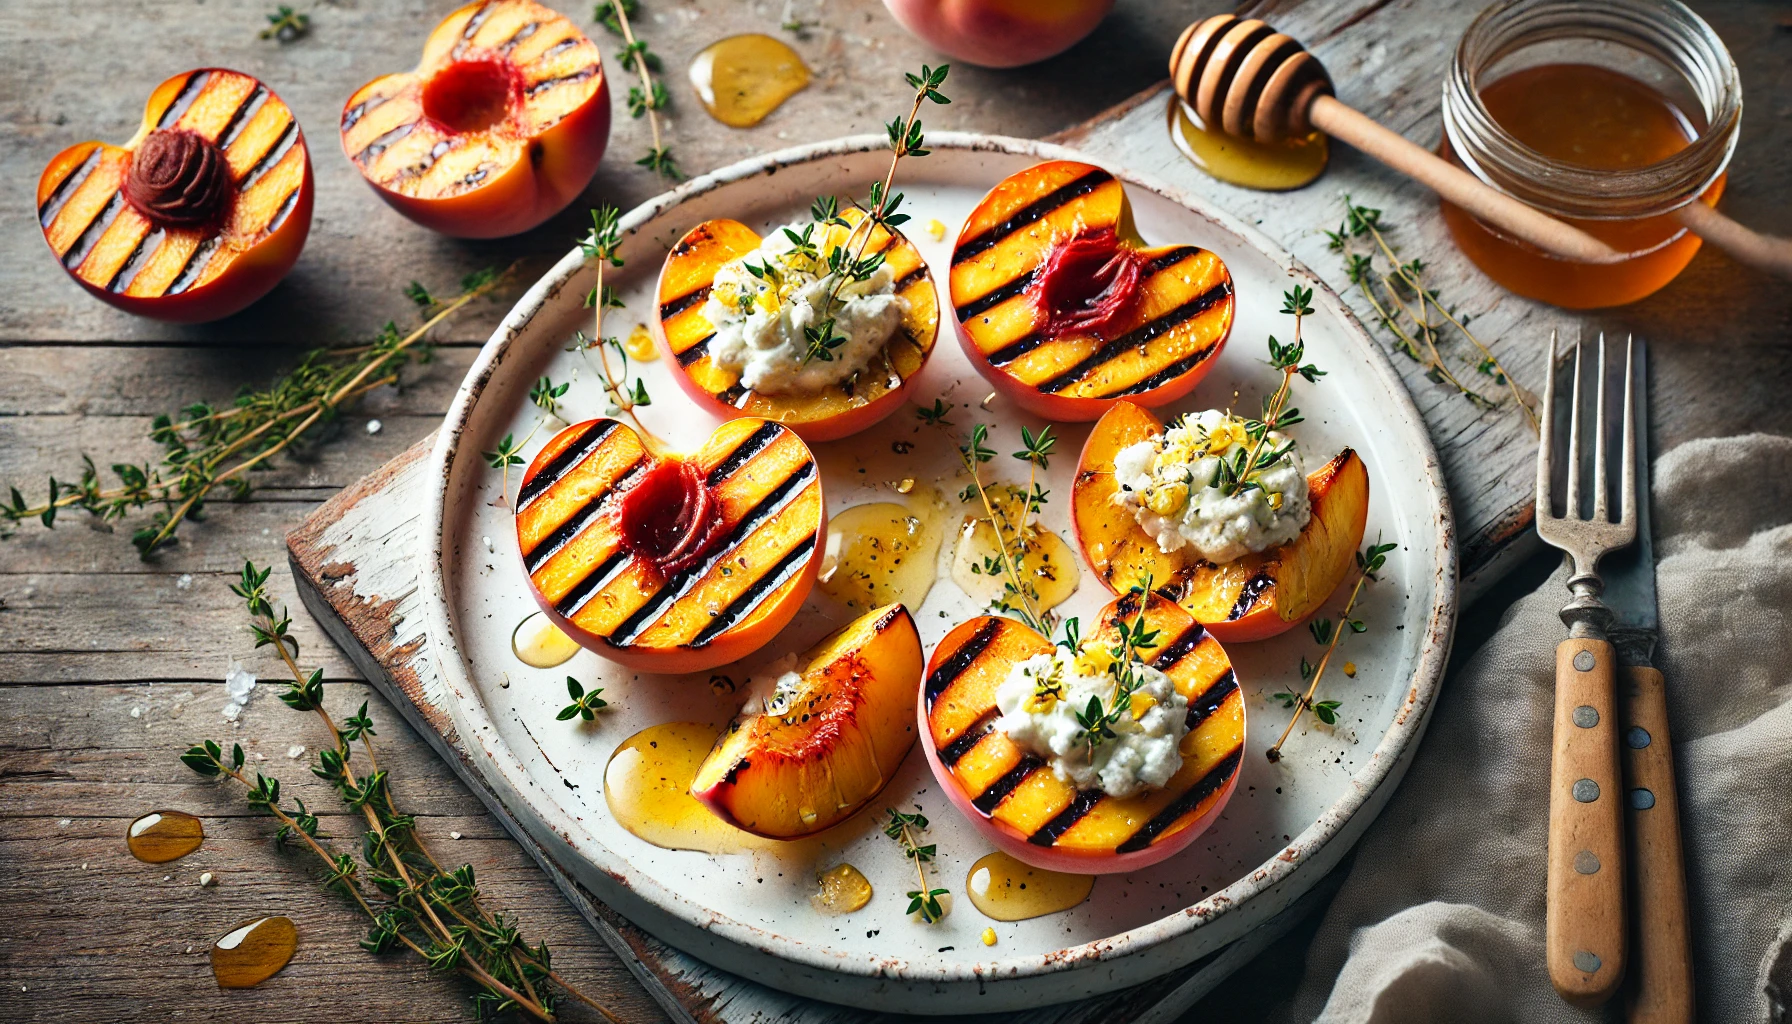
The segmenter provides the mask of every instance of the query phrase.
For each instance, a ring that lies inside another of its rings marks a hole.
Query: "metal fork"
[[[1582,517],[1581,452],[1583,446],[1582,344],[1576,343],[1567,446],[1566,494],[1562,515],[1552,509],[1554,456],[1558,426],[1554,408],[1557,341],[1552,331],[1538,455],[1535,520],[1540,537],[1572,558],[1571,599],[1560,613],[1569,637],[1557,646],[1553,752],[1550,791],[1546,930],[1547,962],[1553,985],[1566,1001],[1588,1006],[1604,1003],[1621,984],[1626,962],[1626,875],[1615,682],[1617,658],[1606,636],[1614,614],[1600,599],[1605,587],[1597,571],[1600,557],[1634,542],[1636,530],[1632,345],[1626,343],[1623,404],[1620,507],[1618,520],[1611,521],[1608,506],[1605,338],[1600,334],[1593,439],[1593,512]]]

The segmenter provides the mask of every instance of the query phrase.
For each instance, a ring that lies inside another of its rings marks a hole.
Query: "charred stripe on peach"
[[[1231,297],[1232,289],[1229,279],[1208,289],[1192,299],[1109,342],[1062,373],[1037,385],[1039,390],[1049,393],[1061,392],[1084,380],[1120,355],[1131,350],[1143,348],[1152,340],[1219,307],[1223,314],[1228,310],[1220,304]],[[1191,357],[1196,364],[1205,359],[1218,345],[1213,341],[1200,352]],[[1090,397],[1113,397],[1107,394]]]
[[[1179,796],[1166,808],[1147,822],[1128,839],[1118,846],[1118,852],[1125,853],[1145,849],[1184,818],[1199,813],[1206,802],[1215,797],[1240,766],[1242,754],[1242,746],[1233,750],[1193,786]]]
[[[976,662],[1003,630],[1003,620],[990,616],[949,658],[928,676],[925,689],[925,695],[930,708],[935,700],[949,688],[952,683]]]
[[[969,239],[961,239],[954,252],[952,261],[953,265],[965,262],[992,248],[1013,233],[1043,218],[1052,211],[1088,194],[1114,180],[1111,173],[1097,168],[1016,210],[995,226]]]
[[[616,420],[598,419],[568,443],[563,450],[521,483],[516,503],[516,511],[520,512],[591,455],[616,427]]]

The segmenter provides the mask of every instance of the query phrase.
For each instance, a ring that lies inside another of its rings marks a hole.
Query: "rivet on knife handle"
[[[1625,865],[1623,798],[1618,752],[1619,711],[1616,698],[1614,650],[1604,639],[1570,638],[1557,646],[1556,691],[1549,828],[1546,936],[1548,966],[1552,983],[1565,1000],[1587,1007],[1603,1003],[1616,992],[1626,968]]]
[[[1632,666],[1621,669],[1621,738],[1631,884],[1632,948],[1631,982],[1627,989],[1627,1020],[1635,1024],[1689,1024],[1694,1018],[1692,973],[1684,865],[1663,676],[1653,668]]]

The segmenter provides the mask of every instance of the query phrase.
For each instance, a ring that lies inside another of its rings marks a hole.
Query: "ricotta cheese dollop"
[[[1181,766],[1180,743],[1187,731],[1187,699],[1176,691],[1168,675],[1140,661],[1131,667],[1138,682],[1131,700],[1111,727],[1115,735],[1090,748],[1076,714],[1087,709],[1091,697],[1099,698],[1106,709],[1113,699],[1115,678],[1106,664],[1113,659],[1107,650],[1093,648],[1075,656],[1062,647],[1015,664],[995,694],[1001,716],[995,725],[1021,749],[1033,752],[1080,789],[1097,788],[1118,799],[1165,785]]]
[[[710,359],[720,367],[740,372],[742,386],[764,394],[816,393],[864,370],[899,326],[909,304],[894,292],[894,277],[887,265],[881,265],[864,281],[846,280],[833,302],[834,334],[846,341],[831,350],[832,359],[807,359],[809,343],[804,330],[828,318],[821,308],[835,283],[835,275],[828,271],[826,260],[831,247],[824,243],[803,244],[804,237],[828,238],[827,230],[804,232],[813,225],[793,224],[771,232],[754,251],[722,266],[716,273],[702,314],[716,329],[709,343]]]
[[[1277,430],[1267,434],[1262,453],[1282,453],[1253,477],[1256,485],[1227,494],[1222,486],[1221,463],[1243,458],[1252,445],[1244,419],[1214,409],[1184,416],[1163,433],[1124,448],[1115,455],[1116,503],[1132,511],[1141,527],[1166,554],[1189,546],[1204,560],[1218,564],[1293,541],[1311,518],[1309,489],[1297,443]]]

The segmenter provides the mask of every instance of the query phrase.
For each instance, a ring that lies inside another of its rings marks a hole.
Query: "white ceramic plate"
[[[1139,229],[1149,244],[1194,243],[1219,253],[1237,284],[1237,322],[1222,358],[1194,395],[1164,412],[1232,404],[1252,410],[1275,378],[1264,362],[1266,334],[1288,335],[1280,295],[1298,282],[1314,288],[1316,313],[1304,325],[1310,357],[1329,373],[1319,385],[1298,387],[1303,449],[1321,456],[1347,444],[1362,452],[1372,478],[1368,533],[1401,545],[1358,608],[1370,631],[1345,642],[1357,676],[1329,675],[1323,696],[1344,701],[1337,729],[1299,728],[1276,765],[1263,756],[1288,714],[1269,695],[1298,688],[1300,658],[1318,653],[1306,629],[1230,650],[1246,695],[1250,729],[1240,786],[1220,820],[1185,852],[1146,872],[1098,879],[1092,897],[1069,912],[996,927],[998,945],[981,944],[986,921],[963,895],[968,866],[991,849],[942,797],[917,748],[872,808],[791,856],[764,852],[723,856],[657,849],[614,822],[602,794],[603,767],[618,743],[646,726],[675,719],[725,723],[739,703],[695,678],[636,676],[587,652],[550,671],[522,666],[508,646],[512,629],[532,608],[497,473],[481,457],[506,435],[533,435],[524,452],[531,457],[561,424],[546,424],[526,395],[540,375],[575,383],[561,404],[572,421],[602,414],[605,401],[590,369],[565,349],[575,330],[590,327],[583,300],[595,277],[575,249],[522,298],[470,370],[435,446],[423,579],[431,640],[458,728],[507,807],[575,878],[663,940],[722,967],[803,996],[923,1014],[1018,1009],[1120,988],[1185,965],[1231,942],[1290,903],[1332,867],[1387,799],[1421,733],[1447,657],[1454,617],[1456,560],[1449,507],[1434,454],[1414,406],[1380,350],[1324,284],[1268,240],[1205,202],[1111,167],[1129,188]],[[609,275],[627,306],[606,316],[606,333],[625,334],[652,314],[657,273],[670,244],[702,219],[732,216],[762,231],[803,216],[815,194],[857,195],[888,166],[884,139],[869,135],[775,153],[698,178],[625,216],[624,268]],[[1003,137],[933,133],[931,156],[904,162],[899,180],[914,239],[943,285],[954,232],[988,187],[1040,159],[1083,158],[1058,146]],[[962,484],[951,445],[905,408],[871,431],[817,448],[829,511],[893,497],[887,482],[909,476],[953,496]],[[957,405],[956,423],[992,422],[998,451],[1018,448],[1018,427],[1039,422],[999,400],[979,409],[989,389],[964,360],[948,320],[915,395],[923,404],[942,394]],[[917,804],[932,818],[936,880],[958,895],[946,921],[930,927],[904,915],[913,874],[877,821],[883,806]],[[695,447],[714,425],[679,393],[662,360],[639,368],[655,401],[641,412],[649,427],[680,447]],[[877,893],[869,907],[846,917],[821,917],[808,903],[816,872],[843,859],[865,871]],[[1043,522],[1067,538],[1070,480],[1088,425],[1061,425]],[[754,661],[802,649],[852,614],[816,592],[796,621]],[[942,579],[914,615],[929,649],[952,625],[980,611],[949,579]],[[591,726],[555,721],[569,672],[587,686],[602,685],[613,707]],[[1111,598],[1084,568],[1082,589],[1060,610],[1087,616]],[[923,226],[934,217],[948,226],[945,240],[930,239]],[[908,456],[893,452],[895,440],[922,441]]]

